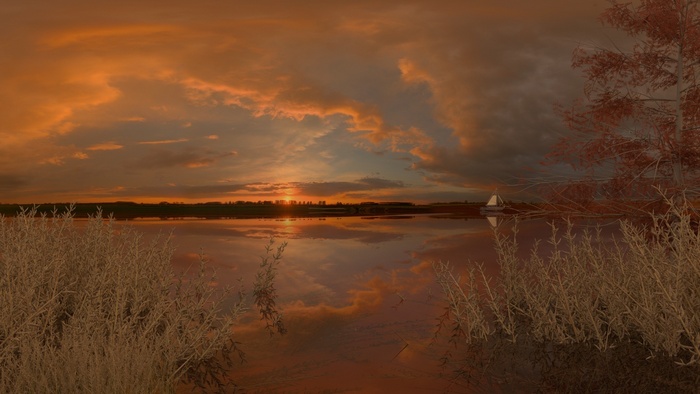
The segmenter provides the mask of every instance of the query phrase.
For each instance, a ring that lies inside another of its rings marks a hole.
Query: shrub
[[[103,219],[100,213],[90,218],[82,229],[75,224],[71,213],[36,217],[36,209],[22,211],[13,219],[0,218],[0,388],[0,392],[64,393],[127,392],[139,393],[174,392],[178,383],[224,390],[230,383],[225,377],[235,356],[243,356],[232,337],[232,326],[245,310],[243,294],[229,287],[219,289],[210,285],[214,278],[207,270],[203,256],[195,273],[175,275],[171,265],[172,250],[171,236],[162,236],[146,244],[141,234],[129,226],[116,226],[112,219]],[[231,310],[223,311],[223,302],[231,296],[238,297]]]
[[[253,292],[256,305],[261,316],[261,320],[265,321],[267,330],[271,336],[276,332],[283,335],[287,332],[282,315],[276,306],[276,301],[277,295],[275,286],[276,268],[281,260],[283,252],[287,244],[283,243],[274,250],[273,248],[274,240],[271,238],[265,249],[267,253],[261,259],[260,268],[257,273],[254,283],[254,287]]]
[[[448,263],[440,262],[433,265],[448,304],[442,323],[452,325],[452,342],[462,338],[472,351],[488,349],[491,358],[499,349],[508,348],[510,359],[517,350],[523,358],[539,357],[539,364],[528,370],[536,374],[553,373],[553,368],[575,361],[569,368],[586,371],[576,375],[587,384],[611,374],[611,369],[595,375],[590,369],[590,360],[608,360],[599,364],[610,366],[613,359],[622,357],[637,370],[649,367],[636,363],[654,365],[653,387],[662,387],[661,380],[678,390],[678,373],[691,381],[700,378],[700,252],[700,237],[687,204],[678,206],[669,202],[670,208],[666,214],[654,216],[648,225],[635,224],[628,220],[620,221],[621,238],[603,239],[599,231],[575,233],[570,220],[563,234],[552,224],[551,251],[546,258],[534,247],[528,259],[517,258],[517,227],[510,238],[495,231],[495,242],[500,272],[499,278],[489,278],[479,265],[470,263],[469,280],[463,284]],[[561,375],[548,384],[562,384]],[[622,385],[634,377],[625,376]]]

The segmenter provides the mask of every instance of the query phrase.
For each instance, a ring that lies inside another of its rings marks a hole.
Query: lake
[[[217,272],[218,285],[243,283],[252,294],[252,282],[268,240],[273,236],[277,244],[287,242],[276,283],[288,333],[284,336],[269,337],[256,315],[252,314],[242,320],[234,336],[246,353],[247,363],[235,366],[232,377],[243,392],[327,393],[336,392],[384,393],[389,392],[431,393],[436,392],[465,392],[466,388],[450,378],[452,370],[441,367],[440,358],[450,349],[444,337],[434,340],[438,319],[446,306],[432,270],[432,262],[449,261],[463,273],[469,260],[484,263],[488,273],[496,275],[492,225],[484,218],[451,218],[447,216],[403,216],[319,218],[188,220],[138,220],[129,222],[150,236],[172,230],[176,249],[173,263],[178,270],[197,264],[199,252],[203,252]],[[543,220],[528,220],[520,223],[519,241],[526,253],[535,238],[546,238],[550,228]],[[508,231],[511,225],[500,224],[499,231]]]

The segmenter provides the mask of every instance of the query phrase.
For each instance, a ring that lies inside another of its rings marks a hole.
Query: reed
[[[502,347],[527,349],[530,356],[535,353],[533,346],[544,352],[550,367],[576,354],[578,360],[621,356],[620,349],[627,349],[624,357],[642,358],[642,363],[671,362],[677,364],[670,371],[684,370],[691,379],[699,379],[700,365],[700,236],[693,221],[692,208],[686,203],[677,205],[669,201],[669,208],[665,214],[655,215],[645,225],[622,219],[619,236],[603,239],[600,230],[576,232],[570,220],[562,231],[553,224],[547,255],[540,252],[541,244],[536,244],[528,258],[518,258],[517,227],[510,237],[495,231],[495,243],[500,271],[498,278],[488,277],[480,265],[469,262],[469,280],[462,281],[449,263],[439,262],[434,265],[438,283],[442,286],[449,312],[443,318],[443,325],[452,324],[452,343],[456,338],[468,344],[478,343],[482,350]],[[560,361],[551,361],[554,354],[558,355]],[[584,380],[591,380],[590,372]],[[541,364],[537,373],[544,371]]]
[[[148,243],[130,226],[115,226],[114,220],[102,218],[100,211],[79,229],[70,213],[36,216],[36,209],[23,210],[13,219],[0,218],[0,392],[63,393],[162,393],[175,392],[178,383],[209,390],[230,390],[229,371],[234,358],[244,357],[232,335],[232,327],[246,309],[244,294],[238,289],[212,287],[215,276],[207,267],[206,259],[202,256],[194,272],[175,274],[171,264],[173,249],[170,235],[164,235]],[[233,306],[224,310],[224,305],[233,296]]]

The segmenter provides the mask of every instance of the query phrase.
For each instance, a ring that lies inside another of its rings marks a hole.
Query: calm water
[[[202,250],[217,270],[219,284],[237,284],[240,277],[249,290],[265,246],[270,237],[288,243],[278,273],[279,301],[289,333],[283,337],[271,337],[261,330],[260,322],[254,314],[243,320],[235,335],[247,355],[248,364],[237,366],[233,373],[234,379],[245,392],[315,393],[320,392],[403,392],[420,393],[443,392],[465,392],[465,388],[457,386],[446,377],[451,371],[441,369],[439,359],[447,349],[445,340],[433,342],[437,318],[443,311],[442,295],[436,285],[431,265],[435,260],[450,261],[459,270],[464,270],[469,260],[485,263],[487,271],[496,274],[492,227],[487,220],[480,218],[466,220],[424,216],[408,217],[208,220],[145,220],[130,222],[148,234],[173,230],[176,249],[174,264],[180,269],[197,262],[197,254]],[[548,225],[541,221],[525,221],[520,224],[520,242],[526,250],[534,238],[545,238],[548,233]],[[506,222],[498,229],[505,231],[511,226]]]

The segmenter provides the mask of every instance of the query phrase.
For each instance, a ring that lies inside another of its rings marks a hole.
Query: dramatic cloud
[[[448,0],[437,3],[424,0],[340,3],[315,1],[289,2],[169,2],[167,9],[150,1],[94,2],[74,0],[58,3],[40,0],[1,8],[4,61],[0,61],[0,115],[0,138],[0,173],[22,172],[36,179],[32,183],[19,185],[7,197],[27,199],[82,198],[99,189],[105,199],[118,185],[124,188],[113,197],[124,197],[124,191],[161,191],[167,183],[206,188],[228,178],[240,184],[287,184],[302,197],[399,200],[423,198],[428,202],[462,194],[468,199],[536,170],[543,155],[564,130],[551,108],[557,102],[567,102],[580,93],[580,77],[570,69],[570,53],[580,41],[600,40],[603,32],[595,18],[605,4],[543,0],[528,2],[508,0],[492,4]],[[173,196],[169,194],[134,197],[155,199]]]

